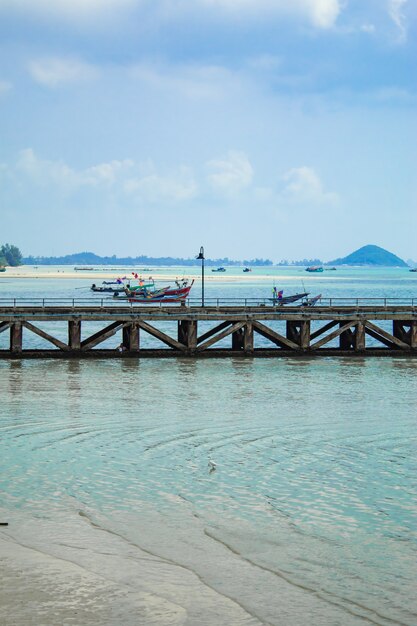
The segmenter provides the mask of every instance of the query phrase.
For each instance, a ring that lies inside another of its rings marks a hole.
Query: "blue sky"
[[[27,254],[53,255],[88,250],[101,254],[194,256],[203,244],[209,257],[292,259],[317,256],[327,261],[368,243],[380,245],[405,258],[417,258],[416,150],[416,1],[407,0],[0,0],[0,199],[3,241],[15,243]]]

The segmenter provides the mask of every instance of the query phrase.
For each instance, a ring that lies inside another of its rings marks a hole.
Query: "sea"
[[[9,524],[0,528],[0,623],[6,626],[74,624],[78,626],[159,625],[213,626],[268,625],[290,626],[417,625],[417,460],[417,359],[408,356],[358,357],[239,359],[190,359],[0,360],[0,520]],[[274,285],[288,294],[305,290],[329,298],[417,298],[417,275],[402,269],[343,268],[308,276],[299,268],[254,268],[247,278],[240,268],[228,268],[220,280],[207,269],[206,298],[268,298]],[[48,278],[48,268],[43,278],[0,278],[0,298],[79,298],[84,288],[88,299],[90,278]],[[163,269],[164,274],[196,276],[195,296],[200,297],[199,267]]]

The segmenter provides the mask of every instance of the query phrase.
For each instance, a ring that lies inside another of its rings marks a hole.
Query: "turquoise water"
[[[411,358],[297,359],[219,360],[32,361],[0,362],[0,391],[1,395],[0,516],[11,524],[0,535],[17,546],[29,547],[61,564],[67,561],[129,590],[128,597],[141,593],[153,597],[153,609],[144,613],[133,603],[122,621],[110,618],[98,623],[218,625],[240,624],[331,625],[370,624],[411,626],[417,623],[415,588],[417,575],[416,422],[417,361]],[[407,275],[399,289],[409,290],[411,283]],[[368,277],[372,293],[381,288]],[[210,471],[209,460],[216,462],[216,470]],[[93,623],[88,615],[79,625]]]

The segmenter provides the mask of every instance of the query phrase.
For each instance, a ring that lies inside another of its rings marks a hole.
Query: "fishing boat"
[[[243,270],[244,273],[251,272],[252,270],[251,268],[245,267]]]
[[[219,268],[214,268],[210,271],[215,272],[226,272],[226,269],[223,267],[217,267]]]
[[[295,294],[288,296],[283,296],[283,290],[277,291],[277,287],[273,287],[273,296],[271,299],[274,305],[282,306],[283,305],[292,303],[307,297],[310,294],[306,292]]]
[[[307,298],[304,300],[302,302],[300,306],[305,307],[313,307],[321,299],[322,295],[320,294],[311,298]]]
[[[307,267],[306,270],[308,272],[319,273],[324,271],[323,267],[321,266],[309,266],[311,267]]]
[[[136,285],[127,284],[123,290],[127,296],[132,296],[139,295],[147,291],[151,290],[155,290],[155,284],[154,280],[150,277],[146,283],[142,278],[138,278],[138,284]]]
[[[172,290],[169,286],[158,290],[149,291],[145,288],[139,293],[128,297],[129,302],[134,303],[174,302],[182,302],[187,298],[194,283],[194,279],[189,285],[187,281],[183,281],[182,284],[176,280],[177,288]]]
[[[124,292],[125,288],[124,284],[117,287],[109,286],[110,285],[101,286],[97,286],[97,285],[93,283],[90,288],[93,292],[102,293],[120,293]]]
[[[411,272],[417,272],[417,267],[416,268],[412,268],[408,270]],[[3,269],[2,271],[4,271]]]

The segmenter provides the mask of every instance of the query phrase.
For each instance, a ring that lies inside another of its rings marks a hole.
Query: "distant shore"
[[[107,268],[95,268],[91,270],[76,270],[72,267],[64,268],[59,268],[52,266],[41,266],[37,267],[29,266],[22,266],[18,267],[8,267],[6,271],[0,275],[0,281],[8,278],[19,279],[78,279],[99,284],[104,280],[115,280],[119,277],[134,280],[133,271],[146,280],[150,277],[156,280],[172,280],[176,277],[191,277],[198,281],[201,277],[201,272],[200,268],[171,268],[170,272],[167,271],[168,268],[158,268],[142,271],[133,269],[129,271],[125,268],[121,268],[120,270]],[[249,281],[253,276],[245,274],[241,276],[232,275],[227,273],[218,274],[206,269],[205,278],[206,281],[211,281],[221,282],[233,280],[234,281]],[[264,278],[270,280],[271,276],[257,273],[256,280]]]

